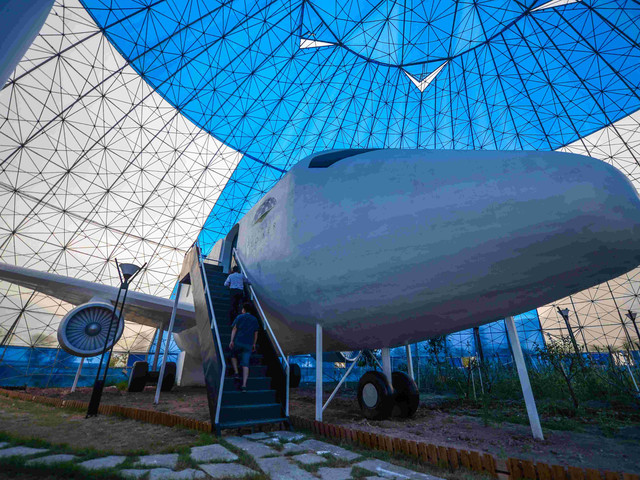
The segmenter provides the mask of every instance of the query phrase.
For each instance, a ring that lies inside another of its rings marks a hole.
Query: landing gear
[[[301,370],[299,365],[298,364],[290,363],[290,372],[289,383],[290,388],[296,388],[299,386],[301,379]]]
[[[135,361],[129,377],[128,388],[128,392],[139,392],[143,391],[147,381],[148,369],[148,362],[140,361]]]
[[[132,370],[129,377],[128,387],[127,392],[142,392],[147,384],[153,385],[158,383],[159,371],[149,371],[148,362],[138,361],[134,362]],[[162,392],[166,392],[171,390],[175,384],[176,374],[176,362],[167,362],[165,368],[164,376],[161,389]]]
[[[415,413],[419,405],[419,394],[417,386],[415,382],[410,376],[403,372],[399,371],[394,371],[392,374],[392,379],[395,396],[395,406],[393,410],[394,415],[404,418],[412,417]]]
[[[359,381],[357,398],[361,411],[366,418],[372,420],[382,420],[390,417],[394,406],[394,399],[393,388],[383,373],[376,371],[369,371],[364,374]]]
[[[404,418],[411,417],[417,410],[419,403],[419,396],[416,384],[406,373],[397,371],[392,373],[393,388],[382,371],[369,371],[362,376],[358,385],[358,402],[363,415],[369,420],[385,420],[393,415]]]

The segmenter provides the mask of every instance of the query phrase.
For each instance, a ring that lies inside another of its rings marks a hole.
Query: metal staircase
[[[218,435],[222,429],[237,428],[273,423],[285,423],[288,427],[288,399],[286,359],[282,362],[265,327],[265,318],[259,318],[261,329],[258,334],[257,353],[252,354],[247,388],[248,392],[240,392],[238,382],[234,380],[229,348],[231,329],[229,316],[230,302],[229,289],[223,285],[227,277],[221,266],[206,261],[202,257],[198,246],[194,245],[189,274],[182,280],[193,285],[194,302],[204,370],[212,426]],[[189,253],[185,263],[189,262]]]

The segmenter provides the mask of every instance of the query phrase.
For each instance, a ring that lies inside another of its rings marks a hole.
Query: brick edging
[[[312,420],[296,416],[290,416],[290,421],[294,427],[307,429],[320,436],[371,449],[383,451],[394,454],[401,454],[415,459],[422,463],[453,469],[462,467],[503,480],[640,480],[640,475],[576,467],[568,467],[512,458],[502,460],[488,453],[463,450],[378,434]],[[101,404],[98,409],[99,414],[119,416],[148,423],[171,427],[180,426],[203,432],[212,432],[211,422],[192,419],[168,413],[123,406]],[[87,402],[41,396],[0,388],[0,395],[11,398],[75,410],[85,410],[89,407]]]
[[[422,463],[453,469],[463,467],[502,480],[640,480],[640,475],[576,467],[568,467],[512,458],[502,460],[488,453],[463,450],[450,447],[438,446],[433,444],[352,429],[291,415],[290,420],[295,427],[308,429],[317,435],[363,447],[408,456]]]

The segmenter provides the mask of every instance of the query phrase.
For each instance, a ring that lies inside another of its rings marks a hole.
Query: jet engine
[[[67,313],[61,322],[57,333],[59,345],[67,352],[78,357],[90,357],[98,355],[109,349],[118,341],[122,334],[124,325],[124,319],[117,320],[120,312],[116,312],[106,348],[105,343],[114,308],[110,303],[98,300],[89,302],[78,306]]]

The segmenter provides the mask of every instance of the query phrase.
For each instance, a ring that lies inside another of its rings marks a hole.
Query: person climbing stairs
[[[205,289],[208,284],[210,299],[227,369],[222,388],[221,401],[218,424],[214,427],[218,430],[274,423],[290,423],[286,413],[286,375],[273,345],[262,324],[262,319],[257,315],[260,325],[256,353],[252,353],[249,365],[249,374],[246,393],[240,391],[234,377],[234,372],[231,366],[231,353],[229,347],[232,329],[228,315],[230,304],[229,290],[223,285],[227,276],[221,266],[204,262],[204,267],[206,278]],[[215,336],[215,329],[211,331]]]

